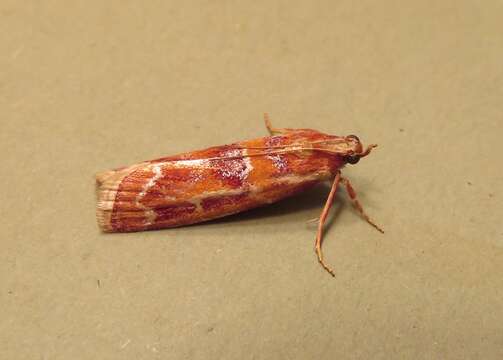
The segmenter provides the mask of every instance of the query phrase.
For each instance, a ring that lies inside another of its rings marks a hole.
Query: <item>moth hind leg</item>
[[[353,205],[363,218],[372,226],[380,232],[383,233],[385,232],[372,220],[370,218],[365,212],[362,206],[357,197],[356,191],[355,191],[350,182],[347,178],[341,177],[340,182],[344,185],[349,197],[352,202]]]
[[[268,131],[271,135],[275,135],[287,133],[292,130],[288,129],[284,129],[276,128],[273,127],[268,113],[264,113],[264,119],[265,125]]]
[[[273,135],[279,131],[273,127],[268,113],[264,113],[264,119],[265,125],[268,131],[271,135]]]

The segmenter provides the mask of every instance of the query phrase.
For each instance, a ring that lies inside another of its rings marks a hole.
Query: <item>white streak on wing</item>
[[[151,225],[155,221],[157,217],[156,212],[151,209],[147,209],[149,210],[145,210],[145,216],[146,220],[145,221],[145,225]]]
[[[253,169],[253,167],[251,159],[248,155],[248,151],[247,149],[243,149],[242,152],[243,159],[245,164],[245,170],[243,173],[243,179],[246,179]]]
[[[206,159],[188,159],[186,160],[178,160],[170,162],[170,165],[176,167],[208,167],[210,164],[210,160]]]
[[[146,225],[151,225],[155,221],[156,217],[156,213],[151,209],[147,207],[140,202],[144,197],[147,193],[149,189],[151,189],[162,176],[162,165],[158,164],[152,166],[152,170],[154,174],[149,180],[143,187],[141,191],[136,198],[135,204],[140,208],[145,209]]]
[[[202,211],[203,210],[202,206],[201,202],[202,204],[202,199],[200,198],[193,198],[190,202],[196,206],[196,210],[198,211]]]

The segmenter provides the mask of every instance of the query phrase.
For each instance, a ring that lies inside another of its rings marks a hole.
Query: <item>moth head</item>
[[[376,144],[371,144],[364,150],[363,146],[359,139],[356,135],[349,135],[343,138],[346,144],[346,148],[342,156],[345,162],[351,164],[357,164],[360,158],[365,156],[369,154],[373,148],[377,146]]]

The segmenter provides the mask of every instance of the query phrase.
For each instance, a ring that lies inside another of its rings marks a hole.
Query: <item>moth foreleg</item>
[[[331,268],[324,262],[322,250],[323,228],[327,217],[333,202],[337,189],[339,183],[341,178],[340,173],[337,173],[333,182],[331,190],[328,196],[325,204],[319,219],[317,235],[315,243],[315,249],[319,262],[323,268],[333,276],[335,276],[335,274]]]

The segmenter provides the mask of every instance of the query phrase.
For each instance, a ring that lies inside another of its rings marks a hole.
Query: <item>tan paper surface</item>
[[[503,135],[503,4],[499,1],[416,1],[146,2],[95,1],[7,2],[0,3],[0,147],[2,156],[0,254],[0,359],[500,359],[503,355],[503,176],[501,143]],[[337,196],[335,216],[324,242],[326,260],[337,272],[335,280],[319,267],[313,249],[316,227],[305,222],[319,215],[329,188],[323,186],[284,202],[219,221],[178,229],[128,234],[100,234],[95,221],[94,173],[151,158],[265,135],[262,112],[268,111],[277,127],[308,127],[335,134],[357,134],[365,144],[375,142],[380,146],[358,164],[343,171],[352,180],[367,211],[387,232],[382,236],[359,218],[341,191]]]

